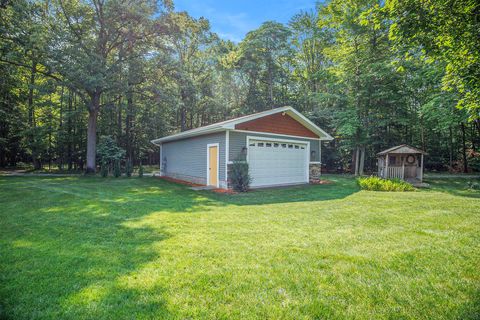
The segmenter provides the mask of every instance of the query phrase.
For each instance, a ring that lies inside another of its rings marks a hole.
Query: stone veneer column
[[[309,180],[310,182],[314,182],[320,180],[321,176],[321,164],[317,163],[310,163],[309,166]]]

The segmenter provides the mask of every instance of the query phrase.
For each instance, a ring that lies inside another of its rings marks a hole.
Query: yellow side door
[[[209,153],[209,167],[208,165],[209,171],[209,185],[213,186],[217,186],[218,184],[218,147],[216,146],[210,146],[208,151]]]

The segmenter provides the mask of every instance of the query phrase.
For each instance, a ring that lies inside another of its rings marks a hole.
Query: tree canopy
[[[474,0],[449,1],[417,0],[334,0],[319,4],[315,10],[297,12],[286,25],[270,20],[251,31],[238,43],[222,39],[212,31],[207,18],[194,18],[186,12],[177,12],[172,1],[134,0],[129,1],[107,0],[4,1],[0,11],[0,168],[30,162],[37,168],[48,165],[70,170],[96,171],[107,146],[117,146],[123,162],[136,165],[158,163],[158,152],[150,140],[178,131],[182,131],[238,116],[286,105],[296,108],[334,136],[336,140],[325,144],[322,161],[327,170],[361,172],[376,170],[376,152],[403,142],[429,151],[426,164],[428,169],[460,171],[480,170],[480,118],[480,5]],[[103,141],[97,151],[97,142],[101,136]]]

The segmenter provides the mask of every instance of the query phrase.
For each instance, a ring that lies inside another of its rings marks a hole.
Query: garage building
[[[325,140],[332,140],[332,137],[292,107],[283,107],[274,109],[213,124],[160,138],[152,141],[156,145],[160,146],[160,175],[199,184],[213,186],[219,188],[229,188],[228,175],[229,167],[235,159],[246,160],[249,164],[249,171],[252,178],[251,187],[264,187],[307,183],[314,179],[318,179],[321,172],[321,143]]]

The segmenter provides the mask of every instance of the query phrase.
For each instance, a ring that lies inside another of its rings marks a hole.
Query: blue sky
[[[315,0],[242,0],[201,0],[197,1],[191,0],[174,0],[175,7],[176,11],[186,11],[195,18],[204,17],[210,21],[212,31],[216,32],[220,37],[237,42],[243,39],[247,32],[256,29],[265,21],[271,20],[283,23],[287,23],[292,16],[302,10],[310,10],[315,8]]]

